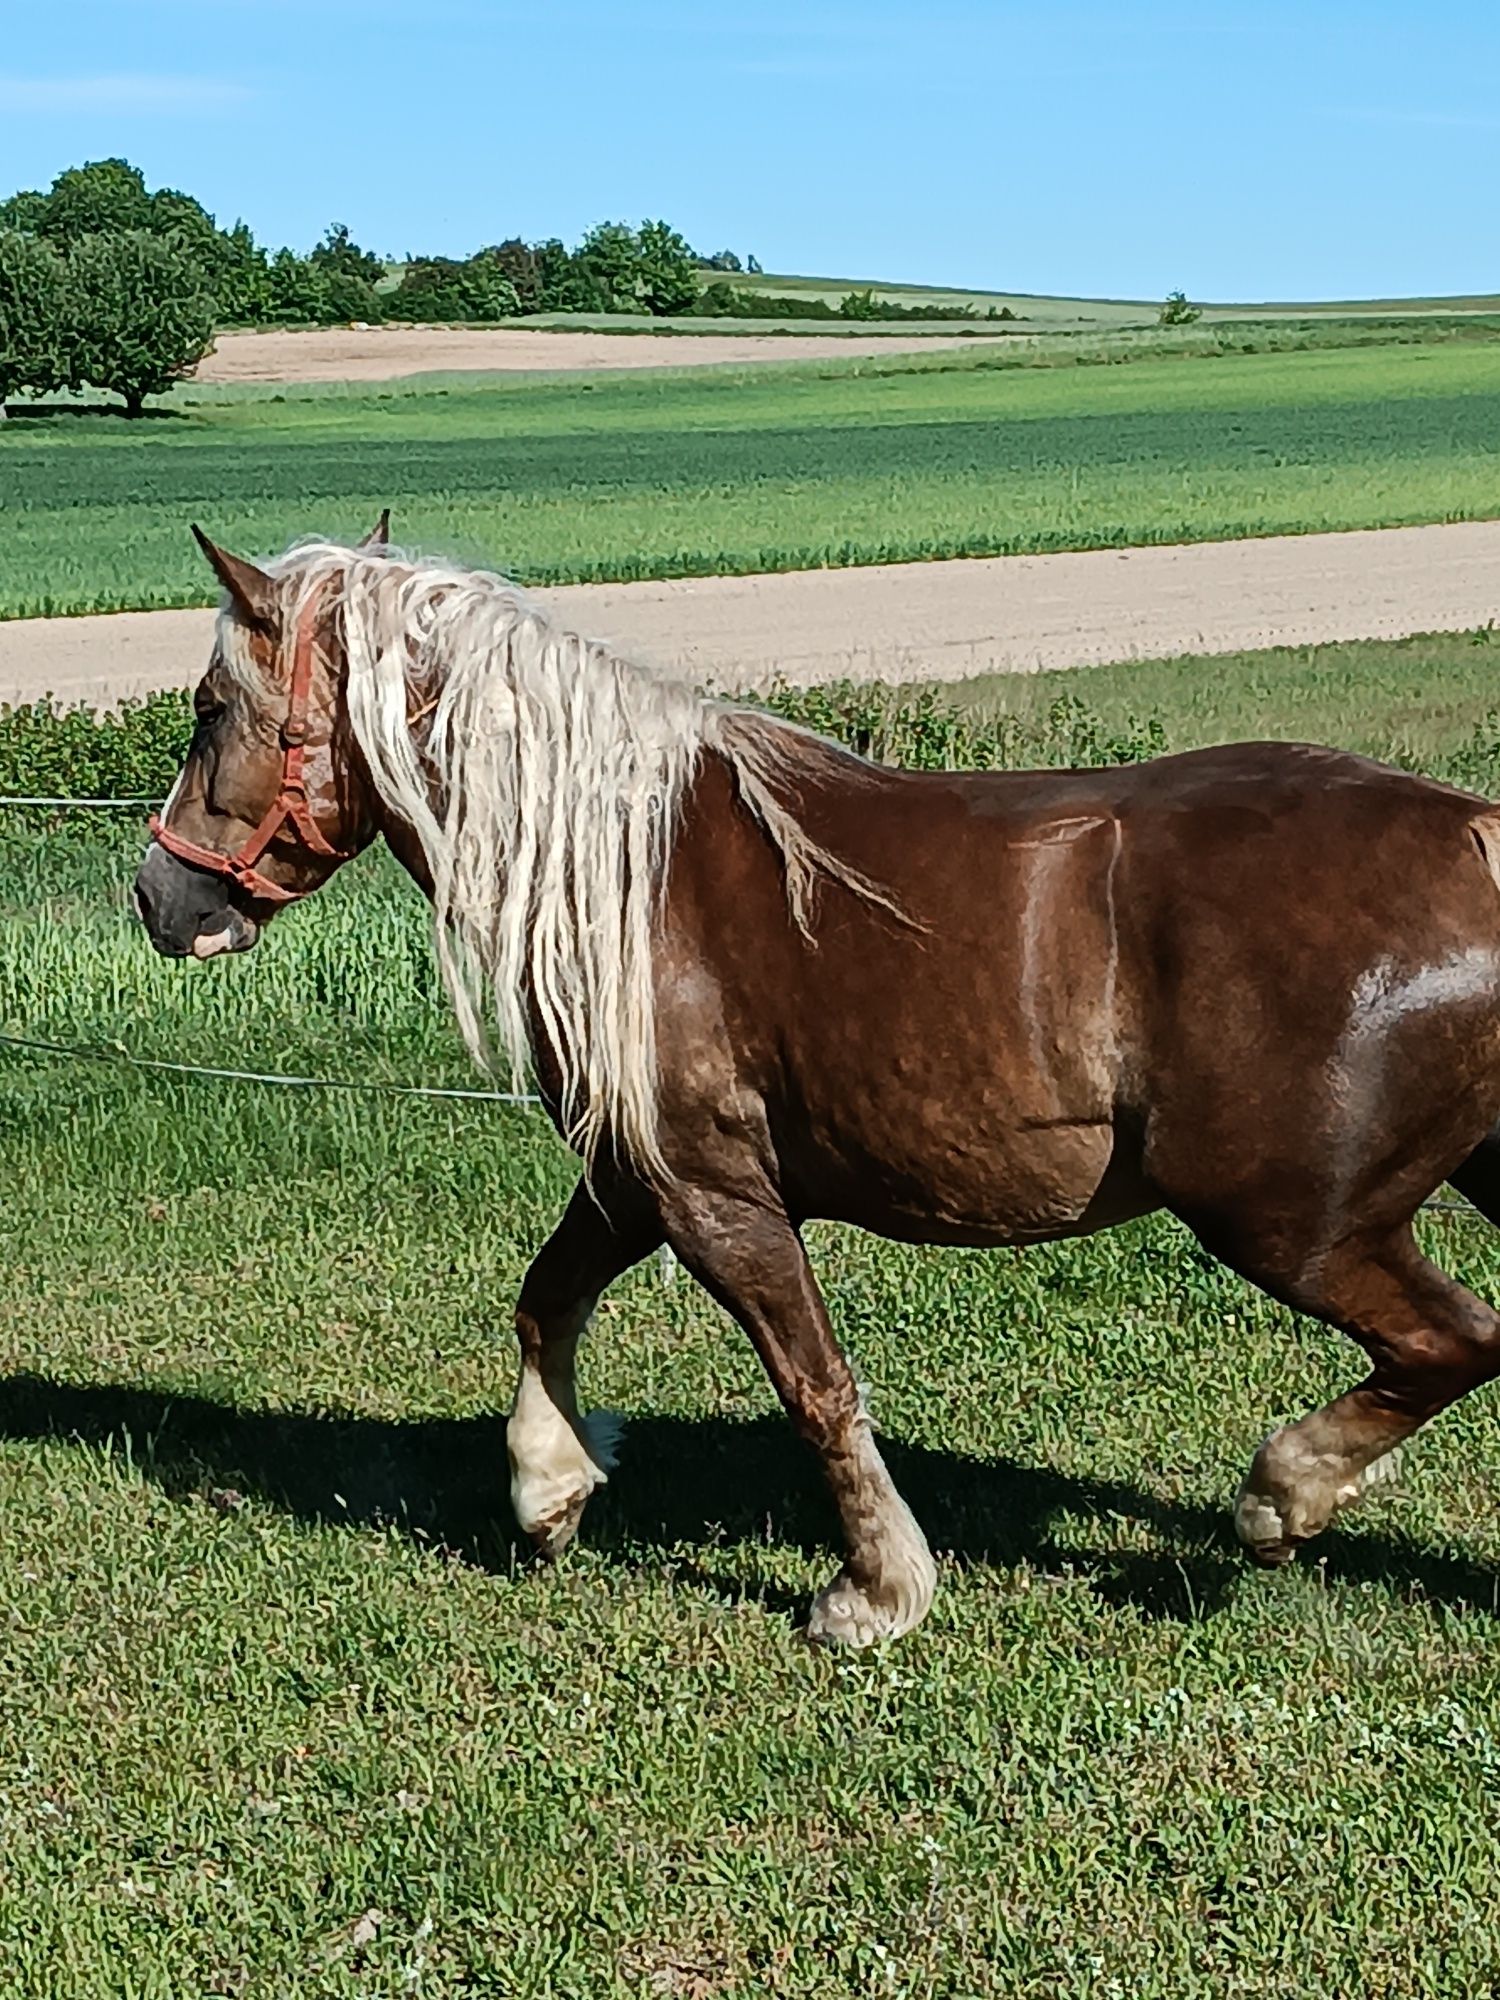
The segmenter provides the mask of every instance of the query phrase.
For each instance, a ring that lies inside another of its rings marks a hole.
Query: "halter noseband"
[[[278,792],[256,828],[236,852],[228,855],[191,841],[171,829],[159,814],[152,814],[149,825],[153,839],[168,852],[192,866],[231,878],[253,897],[278,903],[296,901],[301,892],[285,889],[260,872],[256,865],[283,827],[288,823],[305,848],[322,857],[343,861],[349,854],[332,846],[317,827],[310,810],[303,771],[308,709],[315,652],[314,630],[323,593],[320,589],[307,602],[297,624],[288,710],[280,732],[284,763]]]

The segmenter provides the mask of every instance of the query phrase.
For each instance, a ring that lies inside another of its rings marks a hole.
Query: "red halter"
[[[259,824],[237,851],[228,855],[200,845],[173,831],[157,813],[148,822],[154,840],[171,854],[194,867],[230,877],[255,898],[280,903],[297,900],[301,892],[285,889],[261,873],[256,865],[284,825],[289,824],[304,846],[319,856],[341,860],[350,856],[331,845],[316,826],[308,803],[303,764],[315,648],[314,631],[322,594],[319,590],[306,604],[297,625],[288,710],[280,732],[284,755],[280,788]]]

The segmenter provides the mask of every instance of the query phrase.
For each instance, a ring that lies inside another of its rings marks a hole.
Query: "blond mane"
[[[606,1134],[640,1172],[667,1177],[659,1142],[652,941],[682,804],[701,757],[717,752],[781,858],[791,917],[809,936],[816,878],[829,875],[890,908],[884,894],[806,835],[790,805],[814,738],[759,711],[707,698],[690,685],[556,626],[525,593],[499,576],[438,561],[320,543],[295,547],[269,568],[287,586],[287,630],[311,594],[325,588],[342,608],[349,721],[381,800],[417,837],[433,883],[435,950],[460,1029],[476,1060],[489,1065],[494,1034],[517,1077],[532,1061],[532,1016],[559,1066],[562,1129],[589,1165]],[[220,651],[231,673],[254,674],[248,650],[226,626]]]

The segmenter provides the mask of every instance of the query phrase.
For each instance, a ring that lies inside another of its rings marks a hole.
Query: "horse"
[[[365,544],[306,543],[259,567],[194,532],[223,592],[191,744],[138,872],[136,905],[159,952],[202,959],[251,949],[273,917],[381,837],[432,904],[435,946],[460,1029],[478,1057],[529,1074],[583,1170],[564,1215],[526,1272],[515,1313],[521,1368],[506,1431],[514,1515],[542,1556],[560,1554],[615,1459],[607,1423],[579,1410],[574,1357],[600,1293],[663,1243],[749,1335],[795,1428],[817,1453],[843,1528],[844,1563],[811,1607],[810,1636],[852,1648],[910,1632],[931,1606],[933,1555],[888,1472],[803,1247],[809,1218],[938,1245],[1027,1246],[1169,1210],[1218,1259],[1284,1304],[1344,1330],[1370,1358],[1366,1379],[1260,1445],[1234,1504],[1238,1537],[1259,1564],[1282,1565],[1370,1484],[1405,1438],[1500,1368],[1500,1316],[1420,1253],[1413,1214],[1445,1180],[1500,1220],[1500,811],[1479,797],[1334,749],[1284,742],[1236,743],[1109,769],[920,773],[876,765],[754,706],[721,699],[560,627],[503,577],[393,550],[385,520]]]

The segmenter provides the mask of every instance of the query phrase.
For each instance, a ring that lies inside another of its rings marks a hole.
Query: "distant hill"
[[[774,295],[823,298],[835,306],[848,292],[869,289],[876,299],[886,298],[904,305],[929,304],[947,306],[973,305],[981,313],[1008,307],[1018,321],[1046,328],[1122,328],[1155,323],[1161,301],[1075,298],[933,286],[857,278],[834,278],[768,273],[751,274],[704,272],[705,282],[726,281],[737,290]],[[1500,313],[1500,294],[1346,301],[1200,302],[1205,321],[1247,318],[1329,316],[1344,317],[1479,313]]]

